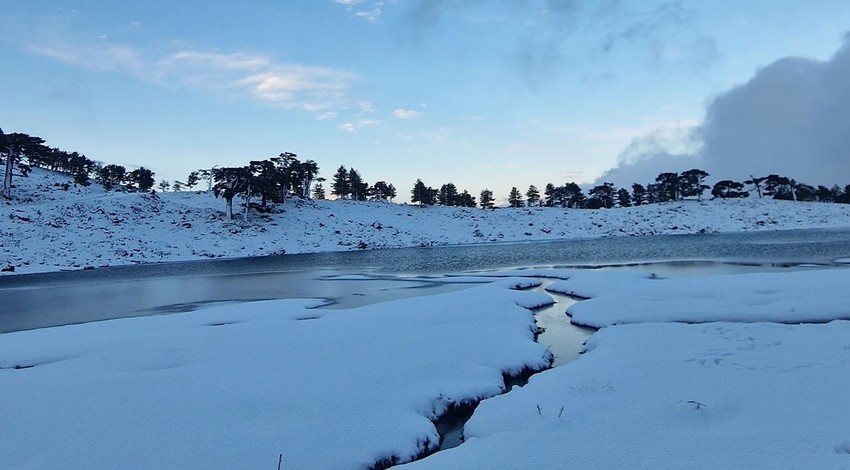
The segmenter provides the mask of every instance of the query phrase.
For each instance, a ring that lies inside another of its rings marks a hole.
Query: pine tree
[[[317,200],[326,200],[326,195],[325,190],[323,186],[323,182],[327,179],[320,177],[316,179],[316,183],[313,188],[313,198]]]
[[[195,185],[196,186],[200,181],[200,176],[198,171],[193,171],[189,173],[189,174],[186,181],[186,187],[191,191]]]
[[[126,168],[122,166],[113,164],[109,164],[98,169],[95,178],[107,191],[122,183],[125,179],[126,175]]]
[[[480,196],[480,205],[482,209],[494,208],[494,203],[493,192],[486,188],[481,191]]]
[[[744,184],[736,181],[728,180],[724,180],[722,181],[718,181],[711,190],[711,197],[714,198],[723,198],[721,199],[746,197],[751,194],[743,190],[744,188]]]
[[[248,190],[251,170],[247,167],[224,167],[212,169],[212,176],[215,182],[213,189],[215,197],[223,197],[226,202],[226,214],[229,219],[233,218],[232,201],[235,196]]]
[[[163,192],[167,192],[169,189],[171,185],[170,184],[167,180],[161,180],[158,186],[159,190]]]
[[[348,181],[349,193],[352,200],[362,201],[366,200],[368,185],[362,178],[360,174],[353,168],[351,168],[348,173]]]
[[[544,192],[545,199],[544,204],[548,207],[554,207],[556,204],[555,198],[556,196],[556,189],[552,183],[547,183]]]
[[[390,184],[388,184],[384,181],[378,181],[371,187],[367,191],[370,198],[381,201],[394,198],[395,196],[395,188]]]
[[[476,202],[475,197],[469,194],[467,190],[465,190],[458,196],[458,205],[462,207],[469,207],[471,208],[476,206]]]
[[[850,185],[846,185],[842,193],[837,197],[836,198],[836,202],[837,202],[845,204],[850,204]]]
[[[427,204],[430,199],[429,192],[429,188],[425,186],[421,179],[417,179],[414,187],[411,192],[411,202],[418,203],[420,207]]]
[[[556,192],[560,201],[561,207],[578,208],[584,208],[587,203],[587,199],[583,193],[582,189],[574,182],[572,182],[558,188]]]
[[[523,207],[524,205],[522,195],[516,187],[512,187],[511,191],[510,191],[508,199],[510,207],[515,208]]]
[[[763,198],[762,185],[766,178],[762,177],[758,178],[751,175],[750,179],[744,181],[744,184],[748,184],[753,186],[753,187],[757,192],[759,199]]]
[[[535,185],[530,185],[526,193],[527,203],[528,207],[537,206],[540,204],[540,195],[539,191]]]
[[[679,187],[679,192],[682,197],[688,197],[696,195],[699,201],[701,200],[702,194],[706,190],[711,188],[703,183],[703,181],[709,174],[703,170],[693,169],[684,172],[680,175],[678,183]]]
[[[679,199],[679,189],[680,191],[679,177],[678,173],[666,172],[658,175],[656,178],[658,194],[658,202],[675,201]]]
[[[155,183],[154,174],[151,170],[141,167],[130,172],[126,175],[125,179],[130,190],[149,191]]]
[[[795,196],[793,180],[786,177],[775,174],[771,174],[764,178],[764,187],[763,194],[766,196],[773,196],[774,199],[787,200],[794,200],[796,196]]]
[[[646,188],[642,185],[635,182],[632,186],[632,201],[635,206],[641,205],[647,202],[647,192]]]
[[[340,166],[337,170],[333,177],[331,194],[335,195],[339,199],[345,199],[350,192],[349,179],[349,174],[347,170],[344,166]]]
[[[437,201],[440,205],[447,206],[454,206],[458,205],[458,191],[456,186],[452,183],[448,183],[443,185],[442,185],[437,195]]]
[[[614,197],[616,193],[615,189],[612,183],[605,182],[601,185],[596,186],[589,191],[589,197],[587,207],[592,209],[603,208],[612,208],[614,204]]]
[[[630,207],[632,204],[631,197],[629,192],[626,188],[621,188],[617,193],[617,203],[619,207]]]

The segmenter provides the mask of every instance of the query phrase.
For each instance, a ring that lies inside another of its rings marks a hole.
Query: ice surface
[[[0,454],[3,468],[275,468],[279,453],[284,455],[284,468],[366,468],[378,460],[394,456],[406,461],[439,441],[431,420],[450,404],[497,395],[503,390],[503,374],[547,367],[551,355],[533,340],[534,321],[530,312],[518,305],[540,305],[546,294],[510,290],[519,280],[506,280],[454,293],[389,302],[345,311],[316,310],[317,300],[287,300],[216,306],[190,313],[116,320],[0,335]]]

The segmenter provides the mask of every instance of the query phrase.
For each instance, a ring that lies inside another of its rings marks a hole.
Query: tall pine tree
[[[530,185],[526,193],[527,203],[528,207],[536,206],[540,204],[540,194],[538,190],[535,185]]]
[[[494,208],[494,199],[493,192],[486,188],[481,191],[480,196],[480,205],[482,209]]]
[[[516,208],[524,206],[522,195],[516,187],[512,187],[511,191],[510,191],[508,199],[510,207]]]
[[[349,178],[349,174],[346,168],[341,165],[337,170],[333,177],[331,194],[335,195],[339,199],[344,199],[350,194]]]

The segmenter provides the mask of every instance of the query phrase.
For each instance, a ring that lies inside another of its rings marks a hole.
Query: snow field
[[[768,323],[711,323],[695,325],[672,323],[631,324],[604,328],[590,338],[586,355],[575,361],[533,376],[528,385],[482,403],[464,428],[467,443],[405,466],[414,469],[560,469],[564,468],[755,469],[845,468],[850,462],[850,411],[844,404],[850,381],[850,322],[836,321],[827,324],[783,325]]]
[[[548,291],[589,298],[570,307],[567,312],[572,318],[572,323],[599,328],[616,324],[643,322],[697,322],[730,321],[760,322],[765,321],[786,323],[824,322],[836,319],[850,319],[850,268],[786,272],[737,274],[661,279],[652,278],[645,273],[635,272],[575,271],[568,280],[555,283],[547,287]]]
[[[505,280],[455,293],[389,302],[344,311],[314,310],[321,300],[286,300],[222,305],[188,313],[117,320],[4,334],[0,336],[0,451],[4,468],[26,469],[155,468],[273,468],[282,453],[285,468],[345,469],[366,468],[385,459],[407,461],[436,446],[439,439],[431,420],[452,404],[494,396],[504,391],[503,375],[547,368],[552,355],[534,341],[534,316],[525,308],[553,302],[546,294],[510,290],[525,280]]]
[[[375,202],[291,200],[272,214],[250,213],[248,222],[224,219],[224,201],[204,192],[145,194],[106,193],[96,185],[82,189],[71,184],[66,192],[59,185],[69,182],[67,176],[36,168],[28,178],[16,178],[15,200],[4,205],[5,216],[0,218],[0,268],[14,268],[14,274],[137,263],[347,250],[521,241],[541,241],[591,237],[812,228],[850,227],[850,205],[748,199],[744,200],[686,201],[610,210],[535,208],[489,210],[448,207],[423,207]]]
[[[529,270],[535,276],[565,279],[548,285],[547,290],[589,298],[570,307],[575,322],[604,327],[588,339],[585,353],[580,359],[533,376],[526,386],[481,403],[463,430],[468,442],[409,465],[413,468],[464,469],[520,468],[559,469],[571,462],[583,468],[706,468],[754,469],[843,468],[850,464],[849,412],[842,404],[850,383],[850,322],[835,318],[850,318],[850,304],[845,297],[846,286],[850,284],[850,268],[659,279],[646,272],[587,270]],[[816,320],[830,323],[782,325],[768,321],[791,323]],[[522,271],[502,272],[512,276]]]

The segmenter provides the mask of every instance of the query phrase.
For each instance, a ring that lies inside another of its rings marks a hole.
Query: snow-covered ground
[[[633,311],[626,324],[607,326],[589,338],[586,353],[577,360],[533,376],[527,385],[503,395],[502,375],[546,367],[551,357],[534,339],[530,308],[552,302],[545,293],[512,290],[540,283],[532,279],[490,277],[490,283],[457,292],[376,304],[351,310],[316,310],[316,300],[286,300],[220,305],[189,313],[107,321],[0,335],[0,453],[7,468],[271,468],[282,453],[285,468],[358,469],[388,459],[411,460],[439,441],[431,420],[451,404],[485,398],[463,430],[468,442],[409,464],[414,468],[455,469],[529,468],[560,469],[568,463],[585,468],[846,468],[850,463],[850,410],[843,406],[850,383],[850,322],[832,318],[850,318],[850,304],[838,295],[850,282],[850,268],[836,268],[661,280],[636,272],[530,269],[529,275],[565,279],[547,288],[591,297],[584,314],[608,325],[621,319],[605,315],[608,309],[629,310],[647,290],[657,302]],[[765,309],[788,314],[775,319],[790,322],[808,320],[813,311],[822,323],[793,324],[764,322]],[[712,292],[722,299],[721,323],[708,314],[717,304]],[[486,276],[445,282],[481,282]],[[737,285],[737,296],[724,293]]]
[[[850,318],[850,304],[838,296],[850,283],[850,269],[774,274],[754,274],[693,278],[693,282],[649,280],[633,273],[593,273],[595,277],[565,281],[594,298],[576,305],[594,305],[596,299],[610,299],[606,305],[584,311],[588,318],[601,315],[605,323],[621,319],[605,315],[608,308],[630,313],[628,320],[635,323],[604,328],[589,338],[586,355],[575,361],[533,376],[526,386],[481,403],[464,429],[468,442],[409,465],[417,469],[567,468],[750,469],[850,468],[850,410],[844,404],[850,385],[850,322],[838,320],[827,323],[790,325],[764,322],[765,308],[798,316],[773,316],[784,321],[811,319]],[[692,324],[659,322],[688,320],[688,312],[697,312],[693,320],[709,320],[707,312],[720,305],[719,317],[737,321]],[[643,304],[645,289],[659,302]],[[732,284],[739,287],[738,295],[725,295]],[[712,297],[716,289],[721,292],[719,300]],[[800,282],[800,288],[784,289]]]
[[[485,398],[463,430],[468,442],[407,465],[434,469],[553,468],[850,468],[850,411],[843,406],[850,383],[850,268],[799,269],[795,271],[661,279],[644,272],[535,269],[444,279],[448,282],[491,282],[458,292],[380,303],[350,310],[317,310],[318,300],[287,300],[221,305],[187,313],[109,321],[0,334],[0,467],[17,468],[275,468],[282,453],[282,468],[363,469],[385,459],[407,461],[433,447],[438,438],[431,420],[451,404]],[[288,203],[280,214],[252,214],[247,223],[223,219],[223,202],[203,193],[108,194],[99,189],[59,188],[57,175],[37,170],[30,179],[18,179],[17,199],[0,219],[0,263],[18,273],[144,262],[386,247],[558,239],[580,237],[850,226],[850,205],[755,200],[687,202],[615,210],[503,209],[491,211],[331,201]],[[533,341],[534,322],[529,308],[552,302],[544,293],[512,290],[537,283],[529,277],[561,278],[546,288],[588,298],[569,308],[575,322],[604,327],[587,341],[587,353],[574,362],[535,375],[527,385],[503,395],[503,374],[546,367],[552,355]]]
[[[644,273],[630,272],[615,273],[587,271],[571,273],[569,280],[547,286],[550,291],[589,298],[570,307],[567,312],[574,323],[597,328],[625,323],[646,322],[687,322],[736,321],[792,323],[823,322],[835,319],[850,319],[850,279],[848,270],[815,270],[807,271],[722,275],[664,279],[655,279]]]
[[[404,205],[373,202],[292,200],[271,214],[249,213],[248,222],[224,219],[224,201],[204,192],[146,194],[106,193],[97,184],[85,189],[71,185],[67,191],[56,185],[69,182],[67,176],[36,168],[29,178],[15,178],[14,201],[3,205],[4,216],[0,218],[0,268],[14,268],[14,274],[136,263],[347,250],[518,241],[538,241],[588,237],[840,227],[850,227],[850,205],[788,202],[769,200],[687,201],[610,210],[567,210],[555,208],[533,208],[488,210]],[[408,199],[403,190],[400,199]]]
[[[439,437],[431,420],[451,405],[493,396],[504,391],[503,375],[547,368],[552,356],[534,341],[535,320],[527,308],[552,303],[546,294],[511,290],[534,282],[505,280],[455,293],[383,303],[349,310],[316,310],[316,300],[284,300],[216,306],[191,313],[116,320],[4,334],[0,335],[0,467],[17,469],[168,468],[275,468],[280,453],[286,469],[364,469],[387,458],[406,461],[438,445]]]

